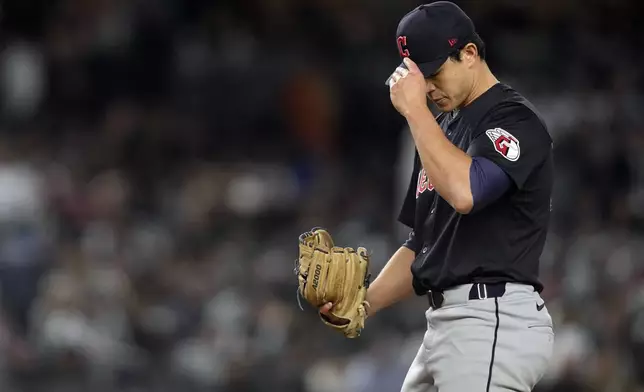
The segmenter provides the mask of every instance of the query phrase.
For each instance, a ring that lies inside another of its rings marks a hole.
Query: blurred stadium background
[[[315,225],[327,226],[341,244],[373,249],[376,273],[408,234],[395,219],[408,180],[413,146],[401,117],[392,109],[384,81],[398,63],[394,34],[399,18],[420,2],[398,0],[4,0],[0,28],[0,392],[35,391],[190,391],[396,392],[422,338],[426,301],[419,297],[370,319],[364,337],[349,341],[322,326],[312,309],[298,310],[292,271],[297,235]],[[472,17],[488,46],[488,61],[499,78],[522,91],[542,110],[556,143],[557,179],[552,227],[542,263],[545,296],[556,323],[556,353],[538,391],[636,392],[644,390],[644,105],[642,2],[635,0],[456,0]]]

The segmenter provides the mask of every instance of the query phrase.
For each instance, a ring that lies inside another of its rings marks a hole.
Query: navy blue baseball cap
[[[467,41],[475,35],[475,27],[473,22],[463,10],[455,4],[448,1],[437,1],[432,3],[420,5],[404,16],[399,22],[396,34],[396,42],[401,58],[409,57],[416,63],[425,77],[430,77],[436,72],[454,51],[461,49]],[[400,67],[406,68],[403,62]],[[389,85],[389,78],[385,83]]]

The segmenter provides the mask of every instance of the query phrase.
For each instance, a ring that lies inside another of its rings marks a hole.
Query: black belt
[[[472,284],[469,294],[469,300],[476,300],[501,297],[505,294],[506,287],[506,283],[495,283],[491,284],[481,283]],[[438,309],[443,306],[444,298],[443,291],[437,290],[430,290],[427,294],[429,301],[429,305],[434,309]]]

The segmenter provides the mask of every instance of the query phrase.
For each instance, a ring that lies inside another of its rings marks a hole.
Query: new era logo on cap
[[[458,42],[458,39],[454,38],[448,40],[449,45],[452,47]]]

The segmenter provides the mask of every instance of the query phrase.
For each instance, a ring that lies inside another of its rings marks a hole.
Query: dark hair
[[[464,44],[460,46],[460,48],[450,53],[449,56],[451,58],[455,61],[460,62],[461,60],[460,52],[467,44],[472,43],[477,46],[479,56],[482,60],[486,60],[486,51],[485,44],[481,37],[475,32],[472,37],[464,42]]]

